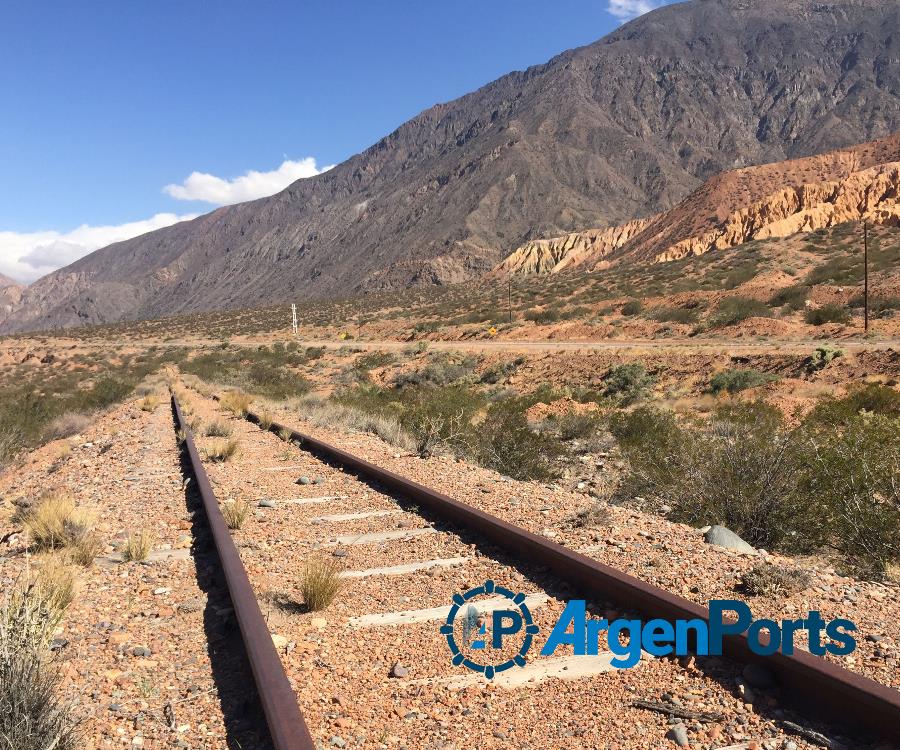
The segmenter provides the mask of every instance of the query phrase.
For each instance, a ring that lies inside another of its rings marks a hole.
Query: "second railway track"
[[[633,670],[612,670],[603,654],[595,659],[530,658],[528,666],[486,686],[484,678],[453,665],[440,627],[454,596],[488,579],[525,594],[541,631],[547,634],[567,599],[586,595],[599,614],[673,617],[699,613],[697,605],[561,551],[553,543],[498,520],[467,506],[433,502],[426,487],[420,490],[356,458],[307,439],[261,430],[248,420],[227,420],[242,449],[227,463],[204,462],[218,501],[243,500],[254,506],[254,517],[235,537],[246,570],[312,735],[324,746],[434,748],[471,747],[660,747],[673,730],[666,715],[638,707],[639,700],[656,702],[685,717],[683,727],[693,747],[812,747],[824,740],[799,733],[784,721],[806,722],[786,709],[802,695],[844,711],[840,728],[820,727],[833,738],[852,722],[865,724],[873,737],[888,737],[900,713],[900,693],[820,661],[777,666],[783,687],[748,700],[748,690],[741,694],[741,664],[729,659],[645,659]],[[345,571],[346,588],[325,612],[304,612],[297,590],[301,565],[310,555],[336,557]],[[213,400],[192,392],[188,398],[193,418],[202,425],[227,419]],[[504,688],[510,676],[522,684]],[[852,734],[840,739],[853,746]],[[715,721],[697,716],[719,715]]]

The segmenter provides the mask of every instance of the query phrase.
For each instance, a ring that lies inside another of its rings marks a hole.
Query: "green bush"
[[[627,316],[633,316],[639,314],[643,309],[643,305],[641,301],[637,299],[634,299],[627,302],[622,306],[621,311],[622,315]]]
[[[456,353],[436,352],[429,357],[429,361],[424,367],[405,373],[398,374],[393,381],[394,386],[401,388],[413,386],[427,386],[442,387],[455,384],[471,376],[478,362],[476,357],[469,355],[463,356]]]
[[[604,378],[604,394],[617,400],[623,405],[629,405],[644,397],[654,382],[653,377],[648,374],[644,366],[639,363],[630,363],[617,366],[611,369]]]
[[[751,369],[732,369],[718,373],[710,380],[709,393],[718,394],[723,391],[733,394],[777,380],[777,376]]]
[[[832,304],[827,304],[817,308],[810,308],[806,313],[804,317],[807,323],[818,326],[827,323],[846,323],[850,321],[851,317],[849,310],[842,305]]]
[[[696,309],[683,308],[679,307],[659,307],[650,311],[649,316],[654,320],[660,322],[693,323],[697,321],[698,317],[698,313]]]
[[[508,399],[491,405],[483,423],[478,426],[477,433],[478,440],[475,455],[478,463],[512,478],[522,480],[550,480],[559,475],[554,463],[564,454],[564,448],[555,438],[532,430],[528,425],[524,410],[525,405],[517,399]]]
[[[751,317],[771,317],[772,313],[767,305],[757,300],[739,296],[725,298],[718,304],[716,312],[710,320],[711,327],[723,327],[736,324]]]
[[[805,369],[812,374],[823,369],[834,360],[843,356],[843,350],[826,345],[815,348],[813,354],[805,361]]]
[[[544,324],[558,321],[563,317],[558,307],[549,307],[543,310],[528,310],[524,315],[525,320],[532,321],[538,324]]]
[[[795,284],[779,290],[770,298],[768,305],[787,308],[789,310],[796,311],[804,309],[810,292],[810,286],[803,284]]]
[[[825,548],[836,550],[850,570],[875,577],[900,560],[900,489],[896,468],[900,463],[900,419],[896,394],[862,388],[842,399],[830,401],[817,409],[797,428],[788,425],[779,411],[762,403],[736,404],[716,411],[708,421],[679,424],[671,414],[648,408],[613,416],[609,425],[630,465],[619,494],[651,496],[669,503],[673,518],[697,525],[723,524],[754,545],[806,553]],[[865,403],[871,409],[854,410]]]
[[[807,418],[807,422],[835,426],[843,424],[864,413],[876,414],[892,418],[900,418],[900,394],[892,387],[871,383],[851,386],[847,394],[841,398],[825,397],[812,411]]]

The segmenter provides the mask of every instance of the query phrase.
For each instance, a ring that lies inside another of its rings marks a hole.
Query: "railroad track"
[[[376,663],[375,669],[360,668],[348,678],[319,654],[313,660],[326,666],[325,689],[352,687],[374,702],[408,702],[409,689],[440,691],[470,688],[485,678],[452,666],[439,627],[452,605],[452,595],[488,577],[513,591],[521,591],[543,633],[551,626],[565,598],[584,597],[600,611],[636,612],[648,619],[708,619],[707,609],[599,562],[284,425],[266,420],[268,431],[277,434],[299,462],[258,468],[274,487],[284,476],[318,466],[335,478],[322,493],[308,480],[315,494],[278,502],[279,512],[295,514],[272,521],[282,532],[279,547],[292,554],[340,554],[349,580],[361,581],[346,608],[356,610],[337,639],[355,643],[359,661]],[[302,655],[287,659],[277,651],[259,604],[260,587],[254,588],[224,520],[190,428],[173,393],[173,405],[208,516],[276,749],[314,747],[284,668],[287,663],[295,684],[304,684],[312,674],[303,664]],[[777,675],[782,702],[847,727],[861,728],[880,738],[900,738],[900,692],[800,650],[790,657],[777,653],[769,657],[754,656],[743,637],[727,637],[725,667],[715,659],[709,669],[691,677],[708,692],[740,672],[739,664],[762,661]],[[540,692],[548,677],[561,678],[568,687],[562,704],[589,701],[591,676],[611,671],[608,654],[595,657],[539,658],[496,677],[496,682]],[[671,659],[648,659],[620,680],[632,692],[685,679],[682,665]],[[411,660],[421,653],[433,675],[410,675],[399,659],[388,675],[384,643],[391,643]],[[829,739],[778,717],[769,720],[781,729],[826,747]],[[419,607],[414,597],[396,595],[392,590],[416,592],[409,579],[432,575]],[[633,725],[642,707],[627,691],[618,697]],[[330,712],[306,701],[303,708],[314,713],[315,725],[328,724]],[[295,642],[323,643],[329,638],[300,629]],[[297,529],[293,521],[299,508],[308,515],[306,529]],[[696,712],[671,705],[672,715],[696,719]],[[381,634],[402,629],[410,643],[398,648],[399,636]],[[246,421],[261,426],[261,416],[250,411]],[[503,744],[506,733],[497,729],[491,736]],[[544,687],[541,701],[553,700],[553,692]],[[414,721],[420,712],[410,710],[401,719]],[[370,711],[383,723],[384,706]],[[501,701],[498,715],[510,709],[510,701]],[[604,689],[613,693],[616,685],[604,680]],[[350,490],[332,493],[335,482]],[[347,742],[336,734],[334,746]],[[714,697],[727,705],[727,695]],[[360,683],[364,677],[380,684]],[[319,536],[310,544],[308,534]]]

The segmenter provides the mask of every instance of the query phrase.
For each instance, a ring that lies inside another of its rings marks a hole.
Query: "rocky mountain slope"
[[[731,171],[713,178],[671,210],[620,226],[577,232],[553,238],[529,242],[514,251],[495,270],[500,274],[554,273],[576,266],[591,270],[601,264],[626,259],[655,263],[737,246],[751,240],[778,237],[829,227],[848,221],[866,219],[879,224],[900,225],[900,132],[884,139],[812,157]]]
[[[20,304],[24,286],[15,281],[7,276],[0,274],[0,320],[7,315]]]
[[[92,323],[305,298],[344,295],[409,285],[459,282],[481,274],[528,240],[599,226],[614,226],[670,208],[710,177],[725,170],[813,154],[883,136],[900,129],[900,8],[880,0],[694,0],[650,12],[593,44],[563,53],[545,64],[508,75],[456,101],[432,107],[358,155],[322,175],[299,181],[272,197],[216,210],[205,216],[102,249],[30,285],[18,307],[0,325],[6,331]]]

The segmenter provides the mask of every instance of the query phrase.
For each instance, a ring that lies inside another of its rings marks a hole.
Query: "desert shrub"
[[[245,417],[249,410],[252,403],[252,397],[245,393],[238,391],[228,391],[220,397],[220,403],[223,408],[237,416],[241,417]]]
[[[91,531],[88,531],[76,537],[69,546],[69,550],[70,556],[73,562],[84,567],[90,567],[103,550],[105,545],[99,536],[95,533]]]
[[[869,302],[869,313],[871,317],[878,318],[886,318],[892,316],[896,310],[900,309],[900,297],[883,297],[870,295]],[[860,308],[864,307],[864,299],[862,295],[857,295],[850,300],[849,306]]]
[[[900,393],[891,387],[879,384],[871,383],[852,385],[843,397],[824,397],[806,418],[809,422],[835,426],[845,423],[862,414],[869,413],[894,418],[900,418]]]
[[[84,745],[69,707],[59,701],[60,677],[46,657],[55,629],[61,620],[61,611],[41,585],[34,584],[29,586],[20,585],[7,590],[0,606],[0,747],[18,750],[76,750]]]
[[[122,547],[122,554],[125,562],[138,562],[146,560],[152,550],[154,542],[154,536],[149,532],[143,529],[135,533],[130,533]]]
[[[477,397],[467,388],[459,385],[439,388],[417,388],[406,393],[401,403],[400,422],[406,431],[415,438],[417,454],[426,457],[438,452],[449,451],[462,456],[471,452],[474,439],[473,418],[484,400]]]
[[[693,323],[697,321],[698,317],[698,313],[696,309],[677,307],[660,307],[652,309],[649,313],[649,317],[658,322]]]
[[[416,447],[416,441],[400,423],[396,413],[390,411],[387,407],[367,409],[355,404],[352,395],[345,394],[346,401],[326,400],[308,397],[301,402],[299,410],[301,416],[319,426],[326,427],[336,427],[370,433],[377,436],[386,442],[405,451],[413,451]]]
[[[769,305],[775,307],[783,307],[789,310],[796,311],[804,309],[810,292],[810,286],[803,284],[795,284],[776,291],[769,300]]]
[[[477,364],[477,358],[470,356],[461,356],[455,353],[437,352],[429,357],[429,361],[424,367],[405,373],[399,374],[394,378],[393,385],[398,388],[403,388],[413,386],[429,386],[442,387],[451,385],[468,378],[473,372]]]
[[[513,478],[521,480],[548,480],[557,476],[558,472],[554,464],[565,452],[563,446],[551,436],[540,433],[529,427],[524,409],[525,405],[517,399],[506,399],[491,405],[483,423],[478,426],[475,459],[479,464]]]
[[[250,512],[250,508],[249,504],[242,500],[225,502],[221,507],[221,510],[228,529],[237,530],[241,528]]]
[[[842,556],[851,569],[864,575],[881,575],[890,564],[900,561],[900,475],[896,469],[900,464],[900,420],[877,414],[853,416],[837,430],[827,428],[817,432],[810,440],[806,466],[801,479],[803,490],[816,500],[828,515],[829,542]]]
[[[71,603],[75,597],[77,581],[74,571],[65,561],[62,556],[54,554],[44,557],[33,578],[32,586],[38,593],[50,611],[62,613]]]
[[[62,491],[50,491],[41,496],[26,513],[23,523],[35,548],[41,550],[62,549],[71,546],[75,546],[80,539],[90,532],[93,520],[86,511],[77,508],[72,497]]]
[[[695,426],[679,426],[672,416],[648,409],[620,417],[610,425],[631,465],[625,484],[629,493],[654,495],[670,504],[673,518],[696,525],[719,524],[729,527],[753,545],[796,548],[818,544],[816,503],[797,491],[798,466],[801,462],[798,441],[775,409],[758,403],[738,405],[718,410],[708,423]]]
[[[291,429],[287,427],[282,427],[278,434],[279,438],[285,442],[289,442],[292,440],[293,436]]]
[[[309,610],[317,611],[327,608],[343,588],[344,580],[340,577],[341,568],[335,559],[315,556],[308,559],[304,566],[301,578],[300,587],[303,600]]]
[[[274,421],[274,417],[272,413],[267,410],[261,410],[258,414],[257,424],[264,430],[269,431]]]
[[[632,299],[622,305],[621,310],[621,314],[625,316],[633,316],[639,314],[643,309],[643,305],[641,301],[637,299]]]
[[[52,419],[47,426],[44,435],[44,440],[54,440],[72,436],[81,433],[90,425],[92,420],[88,415],[77,412],[67,412]]]
[[[559,308],[552,306],[542,310],[529,310],[524,313],[524,320],[532,321],[538,324],[544,324],[556,322],[560,320],[562,316]]]
[[[709,321],[712,327],[723,327],[736,324],[752,317],[771,317],[772,313],[766,304],[754,299],[738,296],[724,298],[720,301],[714,314]]]
[[[396,361],[395,355],[389,352],[381,351],[375,351],[359,357],[354,364],[354,368],[359,371],[364,372],[374,369],[388,366]]]
[[[229,439],[221,439],[210,442],[204,449],[204,454],[207,460],[214,462],[224,462],[234,456],[237,451],[239,444],[238,440],[233,438]]]
[[[827,323],[846,323],[850,321],[851,317],[849,310],[842,305],[834,304],[827,304],[820,307],[808,309],[804,317],[805,321],[810,324],[818,326]]]
[[[604,395],[615,399],[624,405],[631,404],[644,397],[654,382],[653,377],[648,374],[644,366],[639,363],[628,363],[611,368],[604,378]]]
[[[561,416],[555,420],[559,435],[562,440],[567,440],[582,439],[590,437],[596,434],[601,424],[600,416],[593,412],[585,413],[568,413]]]
[[[480,382],[484,384],[497,384],[509,378],[526,361],[525,357],[518,357],[514,360],[497,363],[484,371],[481,376]]]
[[[215,420],[208,423],[204,430],[204,435],[211,437],[229,437],[232,433],[232,427],[226,423],[220,420]]]
[[[157,408],[161,401],[157,394],[149,394],[142,399],[138,404],[139,408],[143,411],[152,412]]]
[[[833,347],[827,345],[823,345],[815,349],[805,363],[805,369],[810,373],[814,373],[823,369],[834,360],[843,356],[843,350]]]
[[[725,391],[732,394],[777,380],[777,376],[751,369],[732,369],[715,374],[710,381],[709,390],[713,395]]]
[[[809,574],[802,570],[769,564],[759,564],[742,574],[737,589],[750,596],[763,596],[782,597],[801,592],[811,585],[811,578]]]
[[[611,526],[613,522],[612,512],[606,503],[598,502],[576,513],[572,519],[573,525],[580,528],[599,528]]]

